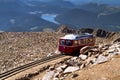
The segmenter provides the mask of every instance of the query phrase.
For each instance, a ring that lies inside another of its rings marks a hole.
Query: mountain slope
[[[75,8],[77,9],[73,9],[65,13],[58,15],[56,18],[57,21],[63,24],[72,24],[76,25],[87,26],[91,25],[92,26],[95,22],[96,24],[97,17],[97,15],[98,14],[94,13],[80,9],[79,9]]]
[[[66,11],[69,10],[75,6],[71,3],[72,2],[61,0],[57,0],[45,1],[37,0],[39,1],[29,0],[25,0],[27,1],[23,1],[27,4],[25,5],[32,6],[33,10],[38,10],[43,12],[44,13],[54,13],[58,14]]]
[[[103,15],[99,17],[99,21],[104,25],[120,25],[120,12],[118,12],[116,13],[107,15]]]
[[[27,6],[26,6],[19,0],[1,0],[0,3],[0,13],[3,12],[8,12],[8,13],[12,11],[19,12],[23,12],[24,11],[25,12]]]
[[[80,9],[73,9],[65,13],[61,14],[56,17],[56,21],[62,24],[71,24],[78,27],[78,28],[81,27],[88,27],[97,28],[95,27],[101,28],[106,30],[115,31],[120,31],[120,12],[118,12],[110,14],[101,14],[95,13],[88,11]]]
[[[0,30],[5,31],[13,31],[11,32],[17,31],[21,32],[22,31],[43,31],[41,30],[45,28],[44,27],[55,26],[55,24],[44,20],[40,18],[40,16],[36,14],[29,14],[29,11],[31,7],[24,4],[19,0],[4,0],[0,1]],[[52,27],[54,28],[56,27]]]
[[[3,29],[5,31],[13,31],[11,32],[17,31],[21,31],[19,32],[24,31],[36,31],[37,30],[38,31],[42,31],[42,29],[45,29],[43,28],[53,26],[54,29],[55,27],[54,28],[55,25],[55,24],[44,20],[39,17],[40,16],[25,13],[11,12],[12,13],[7,14],[9,13],[4,13],[0,15],[0,23],[1,25],[0,26],[2,26],[1,29]],[[29,29],[33,27],[37,27],[36,30],[35,30],[31,30]]]
[[[109,14],[115,13],[120,11],[120,8],[119,7],[111,6],[106,4],[102,4],[90,2],[90,3],[85,4],[81,5],[80,5],[77,7],[88,11],[94,12],[100,14],[100,13]]]

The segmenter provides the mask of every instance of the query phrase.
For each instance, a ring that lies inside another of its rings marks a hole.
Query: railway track
[[[61,58],[66,56],[64,55],[58,54],[56,55],[44,58],[40,60],[35,61],[21,66],[17,67],[6,72],[0,74],[0,80],[4,80],[14,75],[23,71],[31,68],[39,65],[44,63],[49,62],[56,59]]]

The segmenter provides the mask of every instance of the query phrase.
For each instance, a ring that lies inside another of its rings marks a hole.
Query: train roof
[[[84,33],[80,34],[71,34],[65,35],[64,37],[60,38],[62,39],[75,40],[85,38],[93,37],[93,35],[88,33]]]

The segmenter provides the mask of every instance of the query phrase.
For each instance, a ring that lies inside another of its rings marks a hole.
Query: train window
[[[66,40],[66,44],[67,46],[71,46],[72,44],[70,40]]]
[[[85,44],[85,39],[82,39],[80,40],[81,44]]]
[[[78,41],[77,40],[73,42],[75,43],[73,44],[78,45]]]
[[[60,43],[60,45],[65,45],[65,40],[61,40]]]
[[[80,46],[81,43],[80,39],[78,43],[79,43]]]
[[[89,39],[88,38],[86,42],[89,43],[93,42],[93,40],[94,39],[90,38]]]

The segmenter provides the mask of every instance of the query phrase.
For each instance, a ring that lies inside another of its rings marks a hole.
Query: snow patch
[[[32,11],[27,13],[32,14],[34,15],[37,14],[41,14],[43,12],[39,11]]]

